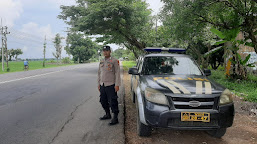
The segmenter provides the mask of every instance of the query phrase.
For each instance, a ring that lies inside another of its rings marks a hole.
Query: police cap
[[[111,50],[110,46],[103,46],[103,51],[111,51]]]

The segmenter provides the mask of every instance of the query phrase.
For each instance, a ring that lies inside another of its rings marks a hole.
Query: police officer
[[[111,56],[111,51],[110,46],[104,46],[103,49],[103,54],[105,58],[104,59],[100,61],[98,72],[98,88],[100,92],[100,102],[106,114],[102,117],[100,117],[100,120],[105,120],[110,119],[112,118],[111,122],[110,121],[109,125],[114,125],[119,123],[118,118],[119,109],[118,108],[118,102],[117,97],[118,99],[117,92],[119,91],[119,87],[121,83],[119,61]],[[110,106],[113,114],[113,118],[111,117],[110,110]]]

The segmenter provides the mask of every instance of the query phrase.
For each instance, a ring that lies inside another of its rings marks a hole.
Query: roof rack
[[[186,49],[180,48],[169,48],[161,47],[163,48],[157,47],[148,47],[144,49],[145,52],[150,53],[157,53],[164,52],[175,53],[184,54],[186,51]]]

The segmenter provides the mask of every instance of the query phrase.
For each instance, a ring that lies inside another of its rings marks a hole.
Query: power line
[[[13,36],[20,39],[31,40],[43,43],[44,42],[44,38],[39,36],[34,35],[27,33],[12,29],[11,34],[11,36]],[[51,38],[46,41],[50,43],[53,42],[50,40],[54,38],[52,36]]]

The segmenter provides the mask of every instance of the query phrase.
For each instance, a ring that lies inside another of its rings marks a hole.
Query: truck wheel
[[[147,137],[151,135],[151,131],[152,131],[151,127],[146,125],[142,123],[141,123],[140,119],[138,106],[138,102],[136,102],[137,114],[137,131],[138,135],[143,137]]]
[[[221,129],[207,131],[207,133],[213,137],[218,138],[220,138],[225,135],[226,131],[226,128],[219,128]]]

